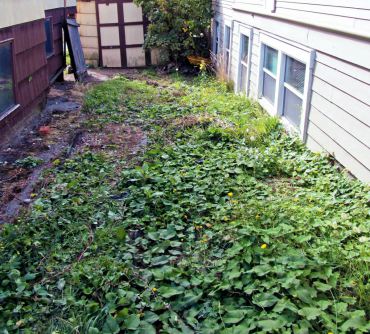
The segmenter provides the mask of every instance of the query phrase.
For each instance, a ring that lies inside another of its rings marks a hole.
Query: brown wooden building
[[[4,142],[18,127],[31,117],[33,111],[40,110],[45,101],[49,87],[56,80],[62,78],[65,64],[63,45],[63,35],[62,26],[65,16],[70,16],[76,14],[76,0],[1,0],[0,23],[0,142]]]

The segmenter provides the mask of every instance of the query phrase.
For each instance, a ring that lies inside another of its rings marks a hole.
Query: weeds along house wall
[[[63,66],[62,39],[61,21],[63,17],[64,9],[64,1],[12,0],[2,0],[0,15],[0,41],[8,40],[12,40],[13,64],[13,85],[14,85],[16,108],[8,113],[1,115],[0,120],[0,142],[6,142],[15,134],[16,130],[23,126],[42,106],[45,102],[51,79]],[[52,57],[47,58],[45,48],[46,35],[45,32],[45,15],[51,16],[54,24],[53,31],[54,49],[54,53]],[[67,7],[67,11],[75,12],[75,7]],[[73,4],[75,1],[68,0],[68,4]]]
[[[221,36],[223,32],[223,24],[228,21],[233,24],[232,53],[230,78],[235,81],[238,79],[238,67],[240,47],[240,35],[235,27],[243,25],[252,31],[249,94],[252,98],[259,99],[258,92],[260,71],[261,39],[262,34],[267,34],[286,43],[315,51],[315,55],[308,113],[308,125],[305,139],[308,147],[314,151],[323,151],[332,154],[340,164],[360,179],[370,183],[370,19],[369,15],[370,3],[359,1],[351,2],[353,8],[342,9],[333,1],[329,0],[328,6],[315,5],[315,1],[305,1],[306,5],[301,1],[274,1],[276,8],[275,13],[265,7],[265,2],[256,0],[252,6],[249,1],[215,0],[214,7],[216,18],[222,23]],[[223,35],[220,42],[223,43]]]

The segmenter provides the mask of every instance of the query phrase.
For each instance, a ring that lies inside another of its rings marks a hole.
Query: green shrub
[[[168,51],[172,61],[178,61],[182,57],[192,54],[203,56],[208,56],[209,48],[208,41],[212,11],[212,0],[173,0],[169,1],[159,0],[134,0],[137,4],[142,6],[144,12],[150,22],[145,41],[145,47],[150,48],[160,48]]]

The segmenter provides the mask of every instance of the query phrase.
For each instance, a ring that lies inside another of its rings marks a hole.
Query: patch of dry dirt
[[[97,131],[84,132],[80,137],[76,146],[75,153],[81,153],[86,150],[94,152],[104,151],[104,153],[117,159],[124,159],[129,160],[136,156],[141,149],[146,146],[147,140],[146,135],[142,129],[138,127],[128,126],[124,124],[108,124]]]

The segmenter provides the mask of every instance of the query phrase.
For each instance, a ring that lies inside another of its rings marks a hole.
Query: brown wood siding
[[[6,28],[0,30],[0,41],[13,38],[14,67],[14,79],[16,102],[21,106],[5,118],[0,123],[0,142],[6,139],[6,136],[13,131],[18,123],[30,117],[33,109],[44,102],[45,103],[50,83],[50,79],[64,67],[63,52],[62,23],[65,10],[63,8],[46,11],[46,16],[52,16],[54,28],[54,55],[47,60],[45,46],[46,37],[45,30],[45,20],[42,19]],[[76,13],[76,7],[67,8],[67,13]]]
[[[49,85],[47,74],[47,63],[45,51],[45,42],[44,19],[26,23],[0,30],[0,40],[11,38],[14,39],[13,45],[14,61],[14,81],[16,97],[16,102],[20,107],[0,123],[0,141],[7,131],[11,131],[15,123],[26,118],[31,110],[46,97],[47,92]]]

